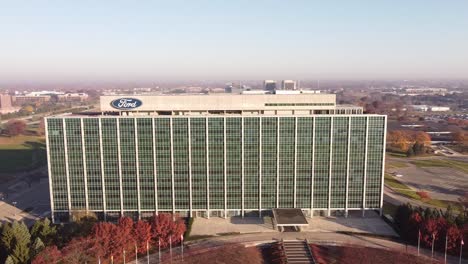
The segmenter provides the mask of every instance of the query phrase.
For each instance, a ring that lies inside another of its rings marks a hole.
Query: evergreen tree
[[[9,223],[6,223],[3,228],[2,232],[1,243],[7,254],[13,250],[14,244],[13,246],[14,238],[14,233],[12,227],[13,226]]]
[[[29,260],[29,247],[31,240],[31,236],[27,227],[23,222],[19,223],[20,222],[14,222],[12,226],[14,237],[13,246],[14,248],[12,252],[13,259],[17,261],[17,263],[27,263]]]
[[[40,238],[42,242],[46,245],[47,245],[51,244],[57,232],[56,228],[55,226],[51,226],[51,221],[47,218],[43,219],[45,220],[40,220],[35,222],[31,229],[31,235],[33,240]]]
[[[30,254],[31,254],[30,259],[34,259],[34,257],[40,253],[45,247],[44,243],[42,241],[38,236],[34,241],[34,242],[31,247]]]
[[[5,264],[16,264],[16,263],[13,257],[11,255],[9,256],[8,256],[5,262]]]

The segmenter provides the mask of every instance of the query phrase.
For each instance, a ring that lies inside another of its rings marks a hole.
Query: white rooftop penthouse
[[[336,94],[240,94],[236,95],[228,94],[217,94],[215,95],[158,95],[152,96],[148,95],[140,96],[117,95],[109,96],[101,96],[100,100],[102,112],[115,112],[121,115],[301,115],[324,114],[363,114],[363,107],[349,106],[336,106]]]

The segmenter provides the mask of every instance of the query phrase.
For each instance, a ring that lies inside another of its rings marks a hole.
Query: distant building
[[[429,107],[426,105],[413,105],[411,106],[413,110],[423,112],[425,112],[429,110]]]
[[[4,94],[0,94],[0,109],[8,109],[12,107],[12,100],[10,95]]]
[[[272,80],[264,80],[264,90],[271,91],[269,92],[273,92],[277,89],[277,85],[276,81]]]
[[[450,111],[450,107],[434,106],[433,106],[429,109],[431,109],[431,111],[435,112]]]
[[[434,112],[438,112],[449,111],[450,109],[450,107],[437,106],[419,105],[412,105],[411,107],[416,111],[425,112],[430,111]]]
[[[76,102],[80,102],[84,101],[88,99],[88,94],[84,93],[68,93],[64,94],[61,94],[57,95],[59,101]]]
[[[282,85],[281,89],[284,90],[295,90],[297,89],[296,82],[297,81],[291,80],[284,80],[282,81]]]
[[[20,106],[25,104],[42,103],[50,101],[51,97],[52,96],[46,95],[22,95],[20,96],[13,96],[13,100],[14,104]]]
[[[412,96],[421,95],[444,95],[447,93],[447,89],[445,88],[406,88],[405,91],[406,95]]]
[[[4,114],[14,112],[18,110],[18,109],[12,106],[12,98],[10,95],[6,94],[0,94],[0,114]]]

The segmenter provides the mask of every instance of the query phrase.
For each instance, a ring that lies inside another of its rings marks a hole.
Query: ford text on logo
[[[139,107],[142,105],[142,101],[134,98],[122,98],[111,101],[111,105],[112,107],[117,109],[122,110],[134,109]]]

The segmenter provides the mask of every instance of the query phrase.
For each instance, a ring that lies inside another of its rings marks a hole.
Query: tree
[[[468,145],[468,132],[462,131],[458,131],[454,133],[453,133],[452,137],[453,141],[455,141],[464,145]]]
[[[174,216],[170,214],[158,214],[157,216],[153,216],[150,221],[151,225],[151,229],[153,242],[156,246],[160,240],[161,243],[161,247],[165,247],[169,246],[169,241],[171,240],[173,244],[179,242],[183,233],[184,233],[186,228],[184,223],[182,219],[178,217]]]
[[[34,242],[31,247],[30,254],[30,259],[34,259],[34,257],[40,253],[45,247],[44,243],[42,241],[38,236],[34,241]]]
[[[11,120],[7,122],[5,129],[5,133],[10,136],[16,136],[23,133],[25,131],[26,127],[26,123],[22,120]]]
[[[67,244],[62,250],[62,259],[63,263],[94,263],[96,262],[93,256],[92,245],[92,238],[88,237],[80,237],[74,239]]]
[[[139,220],[135,223],[133,232],[134,232],[133,236],[136,240],[137,241],[138,253],[142,253],[146,252],[146,246],[149,241],[150,241],[151,237],[151,226],[148,222]]]
[[[117,243],[113,240],[116,233],[117,235],[118,230],[117,226],[114,224],[106,222],[101,222],[94,225],[92,233],[90,236],[91,238],[91,247],[95,254],[95,255],[104,259],[109,259],[114,253],[118,253],[121,249],[116,247]]]
[[[5,263],[6,264],[16,264],[16,262],[12,256],[10,255],[9,255],[6,260]]]
[[[119,258],[123,251],[124,250],[128,252],[134,252],[135,248],[136,239],[133,235],[133,229],[134,223],[132,219],[128,217],[121,217],[118,222],[117,227],[117,234],[114,235],[114,240],[116,244],[115,246],[118,251],[114,253],[114,257]]]
[[[14,247],[12,253],[13,259],[19,263],[27,263],[29,260],[29,246],[31,241],[31,237],[29,231],[27,227],[23,222],[19,223],[18,222],[14,222],[12,226],[13,231],[14,235]]]
[[[24,223],[15,221],[11,224],[7,224],[3,227],[2,236],[2,243],[6,254],[10,256],[12,261],[15,263],[27,263],[29,260],[29,246],[31,241],[31,237],[29,231],[27,227]]]
[[[446,231],[447,239],[447,250],[452,253],[456,253],[458,250],[460,243],[460,239],[462,235],[462,233],[460,229],[458,229],[458,227],[454,225],[450,225],[447,229]]]
[[[468,216],[468,192],[465,192],[463,196],[458,199],[460,203],[463,208],[463,213],[464,211],[465,216]]]
[[[33,239],[40,238],[46,245],[50,245],[50,244],[53,240],[57,232],[56,228],[55,226],[51,226],[51,221],[47,218],[43,219],[45,220],[39,220],[35,222],[31,229],[31,235]]]
[[[417,131],[413,136],[413,140],[416,142],[418,142],[424,146],[426,146],[430,145],[431,139],[430,135],[428,133],[421,131]]]
[[[23,110],[29,114],[33,113],[34,109],[33,106],[29,105],[25,106],[24,106],[22,110]]]
[[[61,259],[62,258],[61,253],[55,245],[47,247],[36,256],[32,262],[32,264],[54,264],[58,263]]]

